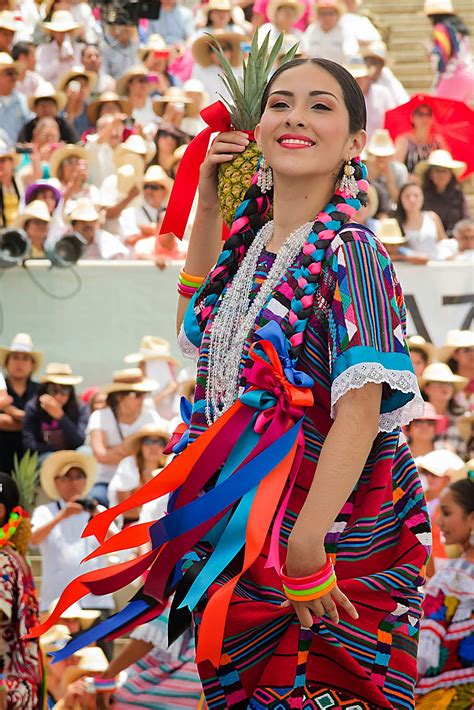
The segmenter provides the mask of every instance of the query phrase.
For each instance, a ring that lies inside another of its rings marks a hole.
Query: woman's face
[[[332,30],[337,24],[339,19],[339,14],[337,9],[328,7],[326,8],[320,8],[317,12],[317,18],[320,26],[323,32],[328,32]]]
[[[469,540],[471,532],[474,528],[474,513],[467,514],[459,503],[450,488],[446,488],[441,494],[439,512],[436,522],[439,526],[444,539],[445,543],[449,545],[454,544],[459,544],[465,548],[469,544]]]
[[[137,97],[141,97],[145,96],[149,93],[151,86],[148,81],[147,76],[143,75],[141,76],[133,77],[128,83],[128,94],[130,98]]]
[[[430,382],[425,385],[424,390],[430,402],[435,401],[447,405],[452,398],[454,393],[454,387],[451,383],[441,382]]]
[[[76,178],[81,178],[84,183],[88,178],[88,169],[87,162],[77,156],[71,156],[63,160],[60,166],[60,173],[61,181],[66,185]]]
[[[474,347],[463,347],[456,350],[453,355],[453,359],[457,362],[458,370],[463,372],[470,369],[474,367]]]
[[[29,220],[25,224],[25,230],[33,245],[38,248],[43,248],[48,233],[49,223],[39,219],[34,218]]]
[[[124,415],[136,418],[140,415],[142,410],[145,396],[145,393],[132,391],[123,396],[120,401],[119,408],[119,414],[121,411]]]
[[[421,106],[412,113],[412,121],[414,129],[422,129],[426,131],[431,129],[433,122],[432,110],[427,106]]]
[[[57,122],[53,119],[43,119],[38,129],[33,132],[33,142],[38,147],[53,143],[58,143],[60,140],[60,131]]]
[[[289,69],[278,76],[271,87],[267,103],[260,122],[255,129],[256,138],[267,161],[272,168],[276,184],[279,176],[306,178],[317,180],[322,176],[333,175],[335,181],[343,163],[352,157],[359,155],[365,143],[365,131],[359,131],[355,136],[349,135],[349,118],[342,91],[337,81],[327,71],[316,65],[308,63]]]
[[[47,188],[43,188],[39,190],[34,194],[34,200],[40,200],[45,202],[48,208],[49,213],[52,215],[56,207],[56,199],[55,195],[53,191]]]
[[[231,12],[227,10],[214,10],[209,13],[209,18],[210,24],[213,29],[225,29],[231,21]]]
[[[150,462],[158,468],[158,461],[163,454],[163,450],[167,442],[162,437],[150,435],[142,440],[142,452],[145,462]]]
[[[60,406],[64,408],[68,402],[72,394],[71,387],[54,383],[48,383],[47,388],[47,394],[51,395],[60,405]]]
[[[0,182],[7,181],[11,180],[13,173],[13,161],[11,157],[0,157]]]
[[[424,199],[422,190],[418,185],[414,184],[406,188],[403,192],[401,196],[401,203],[406,213],[416,213],[421,211],[423,206]]]
[[[295,23],[296,17],[296,12],[293,7],[288,5],[289,6],[283,6],[278,9],[275,16],[275,26],[281,31],[288,32],[292,27]]]
[[[438,192],[443,192],[447,187],[453,176],[452,171],[446,168],[438,167],[432,167],[429,172],[429,176],[435,187]]]
[[[159,154],[171,154],[175,151],[178,146],[178,141],[176,137],[170,133],[161,130],[157,138],[157,145]]]
[[[436,433],[436,422],[432,420],[427,420],[422,419],[418,420],[413,420],[410,425],[409,430],[411,440],[416,443],[429,443],[433,441]]]
[[[416,350],[410,350],[410,357],[416,377],[420,378],[423,373],[424,369],[426,368],[427,362],[426,358],[423,352]]]
[[[60,497],[66,502],[75,498],[83,496],[87,485],[87,477],[84,471],[77,467],[71,467],[64,475],[55,477],[54,481]]]

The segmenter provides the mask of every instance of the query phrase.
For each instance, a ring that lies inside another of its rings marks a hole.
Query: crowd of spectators
[[[109,23],[87,3],[73,0],[0,0],[0,229],[23,229],[31,240],[31,258],[44,259],[61,235],[74,232],[84,238],[84,259],[154,259],[159,266],[185,255],[186,245],[171,235],[157,236],[181,158],[192,138],[204,127],[199,111],[225,94],[210,37],[219,43],[237,77],[242,77],[242,62],[257,26],[260,40],[270,32],[270,46],[283,31],[285,49],[298,42],[300,55],[328,58],[344,64],[358,81],[366,99],[369,121],[365,158],[371,184],[368,203],[356,217],[378,235],[393,258],[415,264],[441,259],[474,261],[474,225],[462,187],[467,163],[454,159],[443,136],[436,133],[432,105],[420,104],[411,112],[411,130],[393,139],[385,126],[385,113],[407,102],[410,97],[393,72],[382,28],[355,0],[257,0],[253,3],[212,0],[202,5],[162,0],[159,20],[141,21],[137,28],[122,16]],[[145,335],[136,353],[124,355],[124,369],[110,374],[110,382],[83,389],[81,373],[68,363],[46,362],[28,334],[19,332],[0,352],[0,470],[8,476],[27,451],[38,454],[40,500],[32,515],[32,550],[42,556],[42,578],[38,612],[46,615],[68,583],[80,573],[104,565],[93,557],[79,570],[80,561],[95,550],[93,538],[80,537],[90,517],[125,499],[160,472],[170,457],[167,444],[180,419],[180,397],[193,398],[196,372],[178,367],[165,340]],[[410,354],[426,404],[425,412],[403,431],[422,476],[434,534],[434,551],[430,563],[428,593],[447,606],[442,624],[449,637],[450,621],[465,620],[464,597],[456,607],[439,595],[453,580],[472,578],[472,562],[448,559],[473,542],[472,481],[465,475],[473,468],[474,336],[470,331],[450,331],[440,349],[416,335],[409,337]],[[158,618],[138,629],[117,657],[110,642],[91,647],[53,666],[47,657],[48,708],[102,708],[109,693],[91,693],[91,676],[119,677],[126,668],[124,686],[114,691],[118,706],[132,707],[138,691],[151,693],[150,707],[173,707],[173,691],[183,707],[197,707],[201,696],[190,634],[167,649],[165,628],[169,607]],[[425,11],[433,20],[432,54],[436,73],[434,92],[449,97],[454,59],[467,104],[474,98],[464,73],[470,62],[468,33],[448,2],[426,3]],[[66,613],[40,643],[45,655],[85,628],[106,619],[124,602],[116,597],[88,595]],[[436,685],[436,675],[465,667],[466,650],[451,650],[448,666],[439,629],[430,618],[433,604],[427,609],[420,647],[420,698]],[[160,499],[119,517],[110,532],[160,517],[166,504]],[[20,588],[14,579],[0,594],[0,610],[5,610]],[[169,667],[175,675],[170,687],[166,685]],[[18,674],[18,688],[29,679]],[[0,525],[6,514],[0,504]]]
[[[370,211],[365,213],[366,224],[382,237],[387,230],[386,219],[397,219],[401,242],[391,248],[393,258],[421,264],[431,259],[472,259],[474,232],[461,180],[467,164],[453,158],[443,135],[438,133],[431,105],[416,105],[411,116],[411,129],[393,139],[385,127],[385,113],[409,101],[409,95],[393,71],[383,25],[361,7],[362,2],[327,0],[257,0],[254,4],[212,0],[204,4],[163,0],[158,20],[141,20],[137,28],[123,15],[107,16],[87,3],[69,0],[38,3],[7,1],[0,7],[0,228],[24,229],[31,242],[30,257],[46,258],[62,234],[74,232],[81,236],[85,259],[154,259],[161,266],[185,253],[187,244],[170,235],[158,235],[179,164],[188,143],[205,126],[199,112],[208,104],[227,95],[211,44],[218,41],[238,78],[255,29],[259,28],[259,42],[269,33],[271,47],[280,32],[284,33],[284,50],[299,42],[298,55],[327,58],[344,64],[356,78],[366,98],[368,114],[368,142],[364,155],[375,192]],[[433,22],[431,54],[435,71],[434,94],[448,98],[453,65],[462,87],[468,87],[461,70],[470,67],[468,31],[449,3],[425,2],[425,12]],[[472,87],[463,100],[472,102]]]

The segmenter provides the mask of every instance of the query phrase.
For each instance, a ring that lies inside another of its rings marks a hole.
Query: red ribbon
[[[200,167],[206,155],[210,138],[212,133],[231,130],[231,124],[230,113],[223,102],[217,101],[204,109],[199,113],[208,126],[195,137],[188,146],[179,165],[163,222],[160,230],[160,234],[172,233],[182,240],[185,231],[193,201],[198,185]]]

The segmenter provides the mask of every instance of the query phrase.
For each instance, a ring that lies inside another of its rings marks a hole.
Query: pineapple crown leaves
[[[243,64],[243,78],[239,81],[235,76],[231,66],[218,42],[213,38],[211,46],[218,58],[223,71],[221,78],[232,99],[232,103],[220,96],[229,110],[233,127],[238,130],[246,130],[253,131],[261,116],[261,99],[271,71],[283,45],[284,34],[280,33],[270,52],[268,52],[270,33],[266,35],[260,47],[258,43],[258,29],[253,37],[248,58]],[[281,65],[293,59],[298,49],[298,42],[288,50],[281,60]]]
[[[31,453],[29,449],[19,461],[17,454],[14,455],[14,465],[12,473],[12,477],[19,491],[20,504],[26,511],[31,512],[34,506],[38,475],[38,452]]]

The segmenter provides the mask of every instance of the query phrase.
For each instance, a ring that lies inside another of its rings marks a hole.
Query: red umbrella
[[[466,178],[474,169],[474,111],[463,102],[422,94],[417,94],[406,103],[387,112],[385,116],[385,125],[393,139],[402,134],[412,131],[411,116],[414,110],[422,105],[427,105],[432,109],[434,122],[433,127],[433,132],[444,139],[454,159],[463,161],[467,163],[467,168],[461,179]]]

